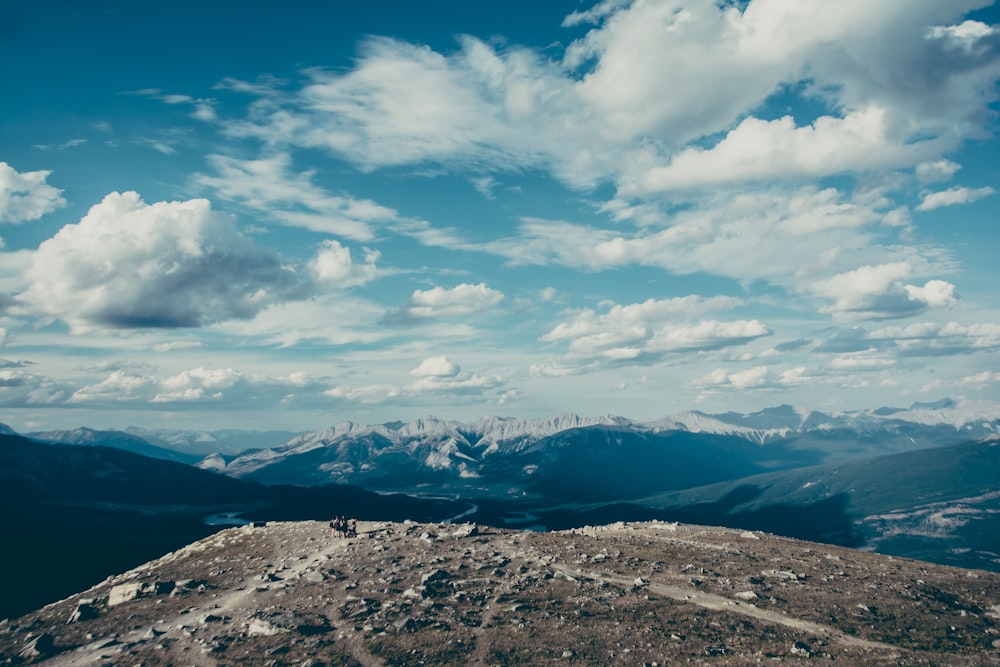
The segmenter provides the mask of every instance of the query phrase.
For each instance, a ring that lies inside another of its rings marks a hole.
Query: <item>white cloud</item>
[[[533,372],[540,375],[559,375],[572,372],[572,368],[598,364],[646,363],[666,354],[714,350],[740,345],[769,334],[768,328],[757,320],[718,321],[714,320],[692,321],[708,312],[733,308],[743,303],[738,299],[723,296],[708,298],[693,295],[663,300],[650,299],[645,302],[625,305],[608,304],[606,311],[600,314],[591,308],[576,311],[571,318],[558,324],[540,338],[543,342],[558,343],[568,341],[568,349],[562,360],[555,365],[537,365]]]
[[[388,323],[410,323],[421,320],[447,318],[473,314],[491,310],[503,300],[504,296],[501,292],[490,288],[484,283],[474,284],[463,283],[451,289],[436,287],[429,290],[415,290],[405,305],[397,311],[386,314],[384,321]]]
[[[886,1],[875,7],[865,0],[783,2],[756,0],[745,7],[710,0],[633,2],[610,0],[567,17],[564,26],[595,24],[584,36],[570,44],[557,62],[545,52],[511,45],[499,46],[461,35],[458,49],[447,53],[389,38],[372,38],[361,45],[354,67],[344,71],[308,70],[306,84],[286,94],[274,86],[233,82],[226,85],[259,96],[245,120],[224,122],[225,131],[232,136],[260,138],[271,150],[298,146],[328,150],[367,170],[391,166],[435,164],[447,170],[473,171],[482,192],[492,192],[492,171],[541,168],[572,187],[590,188],[602,182],[616,182],[626,191],[703,186],[721,182],[800,177],[931,164],[982,127],[996,96],[994,83],[1000,74],[1000,59],[988,46],[987,26],[973,22],[951,25],[983,0],[958,0],[949,3]],[[789,118],[770,120],[761,113],[776,96],[795,96],[824,111],[798,125]]]
[[[882,222],[901,222],[890,202],[876,192],[857,191],[849,197],[833,188],[804,187],[791,191],[770,188],[754,193],[723,193],[661,219],[657,227],[645,226],[633,233],[587,226],[559,220],[525,219],[519,227],[519,236],[481,244],[478,249],[507,257],[511,264],[554,264],[594,271],[632,265],[654,266],[676,274],[704,273],[729,277],[745,282],[763,280],[792,292],[801,292],[802,286],[875,261],[905,261],[921,272],[933,271],[939,262],[933,250],[910,246],[885,247],[876,243],[875,232]]]
[[[895,366],[895,360],[886,356],[868,351],[863,351],[839,355],[830,361],[830,366],[833,370],[848,371],[857,371],[880,370]]]
[[[66,205],[66,200],[61,196],[62,190],[45,183],[51,171],[36,171],[20,173],[5,162],[0,162],[0,223],[19,223],[38,219]]]
[[[220,155],[209,155],[208,159],[218,175],[212,176],[201,174],[195,177],[196,184],[213,189],[222,199],[241,203],[264,212],[283,224],[336,235],[360,241],[370,241],[373,237],[372,225],[396,220],[399,216],[396,211],[371,201],[331,195],[312,182],[313,172],[290,173],[291,157],[284,152],[271,157],[254,160],[241,160]]]
[[[757,319],[722,322],[707,320],[693,325],[676,327],[665,327],[657,332],[649,342],[648,350],[656,351],[713,350],[736,345],[740,345],[760,337],[770,335],[770,330]]]
[[[153,351],[159,353],[169,352],[188,349],[195,349],[203,347],[203,342],[190,340],[188,341],[174,341],[153,345]]]
[[[502,387],[506,382],[501,376],[486,376],[462,371],[460,366],[452,361],[446,356],[427,357],[415,368],[408,373],[417,379],[408,384],[398,385],[384,383],[352,387],[348,386],[338,386],[323,392],[327,397],[354,402],[375,404],[390,400],[395,402],[408,401],[419,402],[429,395],[444,395],[477,397],[484,393]],[[501,396],[507,392],[500,392]]]
[[[147,204],[135,192],[109,194],[77,223],[64,226],[55,236],[41,244],[25,274],[30,286],[19,298],[35,310],[64,320],[78,331],[93,327],[128,328],[167,327],[194,327],[230,319],[248,319],[273,302],[305,295],[305,287],[279,257],[255,246],[251,240],[236,231],[232,217],[213,211],[207,199]]]
[[[430,376],[422,377],[404,388],[404,393],[409,394],[442,393],[472,394],[477,395],[489,390],[495,389],[503,385],[504,381],[500,376],[484,376],[461,372],[451,376]]]
[[[767,366],[758,366],[741,371],[731,372],[726,368],[715,369],[696,381],[694,385],[704,387],[728,387],[738,389],[746,389],[760,387],[768,383],[772,373]]]
[[[350,249],[333,240],[326,240],[321,245],[317,253],[309,263],[309,267],[317,284],[340,288],[365,284],[380,277],[381,273],[376,264],[380,256],[378,251],[365,249],[364,263],[359,264],[352,261]]]
[[[540,338],[547,342],[579,338],[595,334],[613,333],[631,329],[644,332],[678,320],[701,316],[710,312],[730,309],[742,305],[742,300],[731,297],[720,296],[707,298],[696,295],[660,300],[650,298],[644,302],[624,305],[616,304],[610,305],[604,313],[599,314],[594,309],[584,309],[576,312],[573,318],[558,325]]]
[[[185,370],[169,376],[158,376],[151,373],[139,373],[129,369],[115,370],[99,382],[79,387],[67,399],[68,403],[93,407],[124,405],[136,407],[158,404],[193,404],[213,409],[224,407],[243,408],[261,405],[289,404],[301,394],[304,401],[315,403],[325,386],[324,382],[301,371],[282,376],[247,374],[232,368],[214,368],[198,367]]]
[[[978,21],[967,20],[958,25],[944,26],[934,26],[929,32],[930,37],[943,40],[967,52],[972,52],[983,38],[996,34],[997,30],[993,27]]]
[[[212,327],[228,335],[257,337],[271,344],[287,347],[306,342],[315,342],[331,345],[372,344],[385,340],[390,333],[377,324],[384,315],[384,308],[368,300],[355,297],[348,292],[328,290],[308,300],[278,302],[262,310],[251,321],[233,320],[217,324]]]
[[[957,298],[955,294],[954,285],[945,281],[939,280],[930,280],[922,287],[911,285],[904,285],[907,294],[912,301],[925,303],[927,307],[932,308],[950,307],[957,303]]]
[[[957,171],[961,169],[961,165],[946,159],[931,161],[918,164],[915,171],[917,177],[920,181],[925,183],[936,182],[942,182],[950,180]]]
[[[884,108],[870,107],[849,114],[843,118],[823,116],[807,127],[797,127],[791,116],[772,121],[765,121],[752,117],[746,118],[711,149],[692,147],[675,154],[666,166],[654,167],[637,178],[636,182],[623,186],[621,191],[627,195],[709,186],[738,181],[767,182],[776,180],[813,178],[846,172],[907,166],[928,153],[929,148],[921,144],[899,144],[888,137]]]
[[[916,208],[920,211],[928,211],[942,207],[973,202],[991,195],[995,193],[994,188],[987,186],[979,188],[955,187],[943,191],[926,194],[921,202]]]
[[[410,375],[421,377],[452,377],[457,375],[461,370],[459,366],[455,364],[445,356],[425,358],[418,367],[410,371]]]
[[[881,319],[910,316],[928,308],[948,307],[956,303],[953,284],[939,280],[929,280],[923,287],[905,284],[901,281],[912,276],[914,267],[904,261],[885,264],[861,267],[812,284],[810,289],[817,294],[834,300],[834,304],[823,309],[839,319]]]
[[[65,385],[57,382],[43,375],[18,369],[0,369],[0,405],[8,408],[58,405],[64,402],[68,396],[70,391]]]
[[[934,356],[967,354],[979,352],[987,352],[1000,349],[1000,324],[988,323],[963,324],[956,322],[944,323],[923,322],[906,325],[886,327],[867,333],[864,337],[865,341],[893,350],[896,354],[906,356]]]

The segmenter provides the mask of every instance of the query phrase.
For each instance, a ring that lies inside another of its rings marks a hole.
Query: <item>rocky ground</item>
[[[254,665],[663,665],[681,663],[735,665],[764,663],[846,665],[1000,665],[1000,574],[956,569],[749,532],[659,522],[622,524],[551,533],[522,532],[464,525],[361,522],[358,538],[333,538],[323,522],[294,522],[228,529],[19,619],[0,622],[0,664],[91,665],[99,664]]]

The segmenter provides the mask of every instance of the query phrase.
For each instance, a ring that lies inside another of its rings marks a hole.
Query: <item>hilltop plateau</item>
[[[1000,663],[1000,574],[953,568],[745,531],[660,522],[616,524],[545,533],[443,524],[361,522],[358,538],[334,538],[323,522],[276,522],[226,529],[21,618],[0,623],[0,662],[63,666],[95,664],[282,665],[580,665],[751,664],[910,665],[923,664],[984,665]]]

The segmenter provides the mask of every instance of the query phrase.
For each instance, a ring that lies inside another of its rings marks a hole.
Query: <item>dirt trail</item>
[[[793,617],[774,611],[761,608],[755,605],[714,594],[695,591],[679,586],[650,581],[645,587],[654,593],[680,601],[697,605],[710,610],[730,612],[781,625],[822,637],[850,646],[898,651],[897,647],[848,635],[833,627]],[[596,580],[627,587],[635,584],[622,577],[595,573],[583,576],[576,572],[575,577],[588,576]]]
[[[642,587],[654,593],[679,601],[697,605],[706,609],[733,613],[784,626],[849,646],[898,652],[898,647],[849,635],[834,627],[798,618],[779,612],[758,607],[750,603],[715,594],[698,591],[688,587],[643,579]],[[572,579],[584,578],[601,583],[609,583],[628,589],[636,586],[635,580],[605,572],[581,572],[558,567],[553,570]],[[683,538],[669,537],[671,541],[714,551],[727,550],[729,546]],[[496,546],[512,546],[503,540],[496,540]],[[690,538],[697,538],[700,534],[696,533]],[[513,553],[507,553],[508,557],[514,557]],[[540,561],[535,562],[539,565],[546,565]]]

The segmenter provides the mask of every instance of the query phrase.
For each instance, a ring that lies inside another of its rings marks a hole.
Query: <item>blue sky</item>
[[[653,418],[687,409],[747,411],[781,403],[834,411],[951,398],[998,400],[1000,335],[997,105],[1000,76],[1000,9],[985,0],[842,0],[526,2],[60,2],[41,0],[0,6],[0,294],[0,420],[22,430],[65,427],[320,428],[343,419],[371,423],[429,415],[466,420],[486,415],[549,416],[559,412]]]

